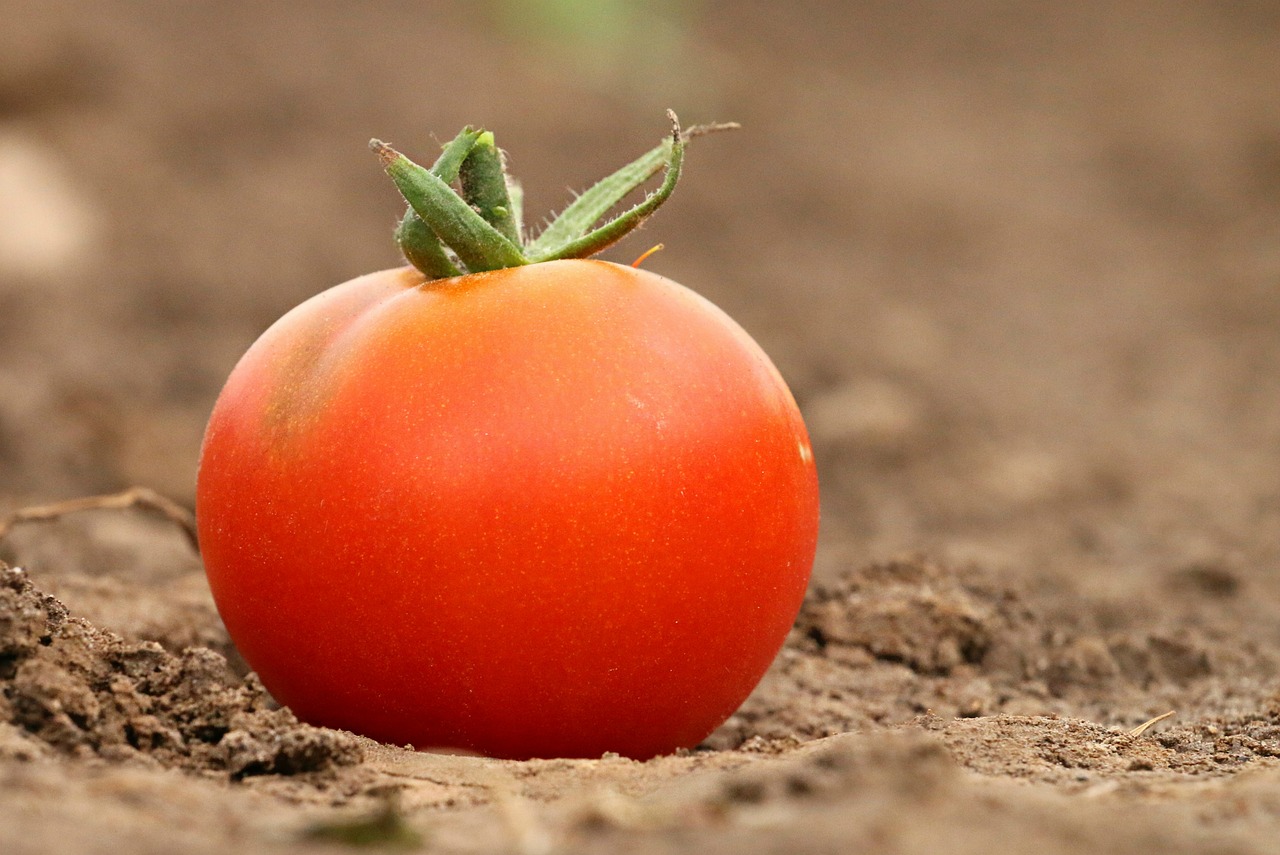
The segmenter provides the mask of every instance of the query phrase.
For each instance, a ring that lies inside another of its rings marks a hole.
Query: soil
[[[544,210],[658,140],[670,105],[687,121],[740,120],[745,130],[695,142],[677,196],[646,230],[608,255],[624,263],[662,241],[646,266],[697,289],[735,316],[773,356],[807,414],[823,487],[823,529],[811,593],[777,662],[748,702],[700,747],[642,763],[619,757],[518,762],[417,752],[301,723],[274,703],[233,650],[182,531],[143,512],[104,511],[16,527],[0,544],[0,852],[334,852],[355,844],[443,852],[1276,852],[1280,838],[1280,239],[1280,17],[1273,3],[793,3],[597,4],[591,28],[553,19],[552,4],[192,4],[0,2],[0,511],[143,484],[190,506],[202,424],[233,361],[268,323],[313,292],[397,261],[389,235],[401,206],[364,144],[375,135],[424,158],[466,122],[493,127],[526,183],[528,211]]]

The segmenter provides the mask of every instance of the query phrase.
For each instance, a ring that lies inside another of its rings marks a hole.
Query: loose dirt
[[[0,1],[0,511],[143,484],[189,506],[203,421],[230,366],[265,325],[316,290],[397,262],[389,234],[401,205],[364,145],[374,135],[424,158],[466,122],[492,126],[526,181],[528,211],[543,211],[657,141],[669,105],[687,122],[737,119],[745,129],[697,142],[673,203],[611,258],[627,263],[660,240],[667,248],[644,262],[723,305],[772,353],[808,418],[823,487],[822,541],[810,594],[781,655],[753,697],[700,747],[642,763],[618,757],[518,762],[416,752],[301,723],[274,703],[234,652],[182,531],[139,510],[103,511],[18,526],[0,543],[0,852],[329,852],[356,845],[439,852],[819,852],[1268,853],[1280,838],[1280,108],[1280,20],[1271,3],[853,4],[686,3],[663,18],[636,3],[590,32],[539,24],[537,4],[196,4]]]

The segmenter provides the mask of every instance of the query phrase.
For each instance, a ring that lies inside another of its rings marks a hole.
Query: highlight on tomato
[[[654,213],[677,185],[687,140],[722,126],[681,129],[671,113],[672,131],[661,144],[582,194],[534,238],[522,226],[521,197],[490,132],[465,128],[427,169],[377,140],[370,145],[409,206],[395,234],[409,266],[364,275],[306,300],[270,327],[235,366],[214,408],[204,440],[196,489],[199,536],[210,587],[232,640],[272,694],[305,721],[416,747],[462,749],[505,758],[598,756],[607,751],[642,759],[698,744],[741,704],[768,668],[794,621],[808,583],[818,531],[818,484],[808,435],[792,395],[763,350],[726,314],[684,286],[642,269],[589,259]],[[617,204],[663,171],[661,186],[623,214],[604,220]]]

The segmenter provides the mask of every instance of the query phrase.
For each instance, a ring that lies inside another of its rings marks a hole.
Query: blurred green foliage
[[[376,810],[366,816],[358,818],[319,822],[306,829],[303,835],[305,839],[361,848],[368,847],[402,850],[419,848],[425,843],[423,836],[408,824],[400,809],[398,798],[393,794],[387,796]]]
[[[688,92],[702,75],[703,56],[699,53],[693,33],[704,3],[698,0],[491,0],[498,27],[512,39],[537,52],[542,60],[582,78],[592,85],[625,95],[662,99]]]

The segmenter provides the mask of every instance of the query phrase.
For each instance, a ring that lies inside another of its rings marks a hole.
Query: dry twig
[[[117,493],[77,498],[48,504],[21,508],[0,519],[0,541],[4,540],[16,525],[29,522],[53,521],[70,514],[92,510],[140,508],[155,512],[180,528],[193,549],[199,553],[198,537],[194,515],[183,506],[149,488],[136,486]]]
[[[1177,712],[1172,710],[1152,718],[1129,731],[1129,735],[1133,737],[1141,736],[1145,732],[1154,725],[1175,715]]]

